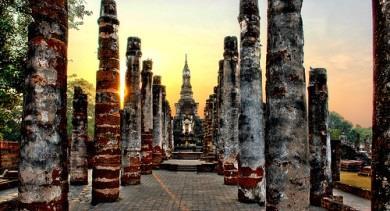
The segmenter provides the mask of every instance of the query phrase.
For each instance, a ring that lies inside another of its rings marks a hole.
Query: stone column
[[[240,156],[239,163],[239,181],[238,198],[241,202],[258,203],[264,206],[266,199],[265,174],[265,156],[264,152],[265,148],[264,131],[264,113],[262,103],[262,79],[260,63],[260,20],[258,4],[258,0],[240,0],[240,10],[239,21],[241,28],[241,51],[240,55],[241,59],[240,68],[240,83],[241,109],[239,120],[239,152]]]
[[[168,99],[165,101],[166,105],[166,111],[165,124],[166,138],[165,136],[166,148],[167,148],[166,153],[166,158],[169,159],[171,158],[173,150],[172,146],[171,137],[171,129],[172,131],[171,122],[172,118],[171,114],[171,110]]]
[[[92,195],[92,204],[96,204],[102,202],[112,202],[117,200],[119,196],[119,182],[121,162],[120,139],[120,105],[119,88],[120,84],[119,57],[119,42],[117,34],[118,30],[119,22],[116,15],[116,4],[114,0],[102,0],[100,19],[98,19],[99,29],[99,40],[98,59],[100,60],[99,69],[97,73],[96,94],[95,117],[95,157],[94,155],[95,164],[93,168]]]
[[[68,210],[68,181],[67,158],[67,133],[66,129],[67,123],[66,115],[67,67],[68,12],[67,7],[67,1],[42,0],[29,0],[33,20],[28,29],[28,44],[27,65],[25,71],[25,87],[22,126],[22,135],[20,143],[19,186],[19,210]]]
[[[223,74],[224,60],[220,60],[219,63],[218,80],[217,107],[218,105],[217,118],[218,126],[218,130],[217,135],[218,133],[217,142],[217,158],[218,162],[217,167],[217,171],[218,175],[223,175],[223,165],[224,147],[224,143],[222,137],[222,123],[223,121],[222,116],[222,112],[223,92]]]
[[[304,57],[303,47],[304,45],[302,21],[301,14],[302,0],[296,0],[292,1],[268,1],[268,31],[267,66],[267,81],[266,85],[267,99],[267,111],[266,150],[267,208],[271,210],[309,210],[310,176],[308,141],[305,70],[303,65]]]
[[[167,126],[166,122],[167,116],[167,111],[166,92],[166,86],[162,85],[161,87],[162,97],[162,112],[161,117],[162,127],[162,148],[163,160],[167,159],[167,146],[168,148],[167,139]]]
[[[373,126],[372,157],[372,168],[373,172],[372,177],[372,210],[390,210],[390,111],[390,51],[390,0],[373,0],[374,34],[374,103]]]
[[[203,153],[205,157],[207,156],[209,152],[209,148],[208,147],[210,142],[211,142],[210,138],[211,118],[211,114],[212,110],[211,109],[210,99],[209,97],[206,101],[206,102],[204,110],[204,116],[203,129],[204,133],[203,144]]]
[[[163,156],[162,147],[162,95],[161,80],[161,76],[154,76],[153,79],[153,168],[159,168],[160,165],[162,161]]]
[[[223,87],[222,116],[222,120],[221,130],[222,134],[221,138],[224,143],[224,158],[223,162],[224,176],[224,185],[237,185],[238,173],[238,156],[239,150],[238,146],[239,142],[238,137],[238,127],[239,103],[240,100],[239,95],[239,77],[238,54],[237,37],[226,37],[224,44],[224,64],[223,73],[224,77],[223,83]]]
[[[71,185],[88,185],[88,164],[87,160],[88,156],[87,151],[87,146],[86,144],[88,140],[87,127],[88,129],[88,115],[87,111],[88,103],[88,98],[87,96],[80,87],[74,86],[73,110],[73,114],[72,125],[73,126],[72,133],[71,153],[70,162],[70,181]]]
[[[153,64],[152,60],[144,60],[143,63],[142,79],[141,98],[141,107],[142,111],[141,120],[141,132],[142,130],[141,139],[141,173],[146,175],[148,174],[152,174],[152,167],[153,145],[153,109],[152,86],[152,80],[153,75],[152,70]]]
[[[140,60],[142,55],[141,48],[141,40],[136,37],[129,37],[127,47],[127,68],[125,80],[126,90],[124,99],[123,120],[123,128],[121,136],[122,153],[121,182],[122,185],[133,185],[140,184],[141,174],[141,100],[141,79]]]
[[[331,162],[331,149],[330,136],[328,128],[329,117],[328,104],[328,98],[327,75],[326,69],[318,68],[310,70],[308,93],[309,117],[309,136],[310,164],[311,167],[310,172],[310,201],[311,205],[318,206],[320,207],[322,198],[333,196],[332,185]]]
[[[341,156],[341,141],[339,140],[331,140],[331,167],[332,179],[333,185],[336,181],[340,181],[340,174]]]

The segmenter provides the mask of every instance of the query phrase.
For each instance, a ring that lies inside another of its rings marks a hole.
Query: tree
[[[77,86],[81,87],[83,91],[87,94],[88,98],[88,135],[89,137],[93,137],[94,132],[95,118],[94,119],[95,113],[95,89],[94,85],[84,79],[80,78],[78,78],[76,74],[72,74],[74,75],[68,76],[67,97],[67,127],[68,135],[70,135],[72,130],[72,123],[73,105],[74,87]]]
[[[371,128],[364,128],[357,124],[355,128],[352,123],[346,120],[339,114],[335,112],[330,112],[329,125],[332,140],[333,139],[339,139],[341,135],[344,135],[349,142],[355,145],[357,145],[362,141],[364,141],[368,139],[371,139],[372,135],[372,133]]]
[[[31,22],[30,11],[28,0],[0,0],[0,86],[0,139],[4,139],[16,141],[20,139],[20,127],[22,111],[22,95],[24,87],[23,71],[25,64],[27,52],[27,29],[30,22]],[[92,14],[92,12],[85,9],[85,0],[68,0],[69,10],[69,23],[70,27],[75,29],[82,24],[83,16]]]

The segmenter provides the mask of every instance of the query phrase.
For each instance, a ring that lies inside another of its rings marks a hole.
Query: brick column
[[[66,111],[67,71],[67,50],[68,20],[67,1],[45,0],[29,0],[33,20],[28,29],[28,44],[27,65],[25,71],[25,87],[22,126],[22,136],[20,144],[19,183],[19,210],[68,210],[68,188],[67,151]]]
[[[163,160],[167,159],[167,149],[168,145],[167,140],[167,125],[166,121],[167,117],[167,110],[166,91],[166,86],[162,85],[161,87],[162,97],[162,114],[161,118],[162,124],[162,146]]]
[[[140,60],[142,55],[141,48],[141,40],[136,37],[129,37],[127,47],[127,68],[125,80],[126,90],[124,99],[123,120],[121,139],[122,150],[121,185],[133,185],[140,184],[141,176],[141,86],[141,79]]]
[[[239,20],[241,28],[241,48],[240,86],[241,105],[239,121],[239,152],[240,156],[239,163],[239,181],[238,198],[241,202],[254,203],[258,203],[264,207],[266,195],[265,178],[265,156],[264,152],[265,148],[264,131],[264,114],[262,102],[262,79],[260,63],[260,20],[258,4],[258,0],[240,0],[240,11]]]
[[[217,135],[218,133],[217,142],[217,160],[218,162],[217,167],[217,171],[218,175],[223,175],[223,167],[224,147],[224,143],[222,137],[222,123],[223,121],[222,116],[222,112],[223,92],[223,85],[224,87],[223,80],[224,75],[223,77],[224,60],[220,60],[219,62],[218,79],[218,83],[217,104],[217,110],[218,108],[217,114],[218,130]]]
[[[152,60],[144,60],[143,63],[142,79],[141,98],[141,107],[142,111],[141,120],[141,132],[142,130],[141,139],[141,174],[152,174],[152,166],[153,144],[153,106],[152,87],[152,83],[153,75],[152,70],[153,64]]]
[[[73,111],[72,127],[73,126],[72,132],[72,136],[70,164],[70,181],[71,185],[88,185],[88,166],[87,157],[88,159],[87,149],[88,133],[87,135],[88,121],[88,115],[87,111],[88,103],[88,98],[87,96],[80,87],[74,86]]]
[[[308,93],[309,104],[309,113],[308,117],[309,123],[309,137],[310,159],[310,164],[311,168],[310,173],[310,201],[311,205],[320,206],[322,198],[332,196],[332,185],[331,162],[331,149],[330,136],[328,128],[329,117],[328,104],[328,97],[327,76],[326,69],[318,68],[310,70]]]
[[[97,73],[96,94],[95,117],[95,157],[94,155],[95,164],[93,168],[92,195],[92,204],[96,204],[102,202],[112,202],[117,200],[119,196],[119,183],[121,156],[120,147],[120,105],[119,88],[120,84],[119,59],[119,43],[117,34],[119,22],[116,16],[116,4],[114,0],[102,0],[101,11],[100,17],[98,21],[99,27],[99,40],[98,59],[100,60],[99,69]]]
[[[226,37],[224,44],[224,61],[223,76],[224,74],[223,86],[222,117],[223,121],[221,127],[222,136],[221,137],[224,144],[224,157],[223,161],[224,177],[224,185],[237,185],[238,173],[238,155],[239,151],[238,144],[238,127],[239,103],[239,77],[238,54],[237,37]]]
[[[372,177],[372,198],[371,202],[372,206],[372,210],[390,210],[390,111],[390,51],[389,53],[390,45],[390,0],[373,0],[374,34],[374,102],[373,125],[372,158],[372,168],[373,172]]]
[[[340,181],[340,174],[341,156],[341,141],[339,140],[331,140],[331,165],[332,181],[333,183],[337,181]]]
[[[310,178],[310,167],[309,162],[306,93],[305,70],[303,66],[304,56],[303,45],[304,47],[303,26],[301,15],[302,0],[295,0],[293,1],[268,1],[268,35],[267,58],[267,81],[266,85],[267,99],[267,111],[266,150],[267,208],[271,210],[305,210],[309,209]]]
[[[161,76],[154,76],[153,79],[153,168],[159,168],[163,158],[162,145],[162,95],[161,80]]]

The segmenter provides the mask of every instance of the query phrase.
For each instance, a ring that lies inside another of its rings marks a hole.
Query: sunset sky
[[[167,87],[167,96],[172,108],[179,98],[180,87],[182,82],[181,78],[185,53],[189,54],[189,64],[192,75],[192,83],[195,100],[200,103],[199,113],[202,117],[204,104],[217,82],[218,62],[223,56],[223,40],[225,36],[232,35],[239,36],[239,25],[237,19],[239,8],[239,0],[117,0],[118,14],[120,22],[119,35],[120,39],[121,69],[122,74],[126,69],[126,61],[125,56],[127,37],[136,35],[142,39],[142,45],[143,59],[151,58],[154,62],[154,73],[162,76],[162,81]],[[366,127],[371,126],[372,104],[372,45],[371,0],[304,0],[302,13],[304,22],[305,42],[305,66],[307,71],[312,67],[323,67],[328,69],[329,91],[330,98],[329,103],[330,110],[338,112],[348,120]],[[95,84],[98,62],[97,58],[98,28],[97,23],[100,7],[100,0],[87,0],[87,9],[93,11],[93,15],[85,18],[85,24],[77,31],[72,29],[69,34],[69,59],[68,74],[75,74]],[[259,0],[261,13],[262,71],[265,76],[266,41],[267,27],[266,12],[267,0]],[[263,85],[266,83],[263,76]]]

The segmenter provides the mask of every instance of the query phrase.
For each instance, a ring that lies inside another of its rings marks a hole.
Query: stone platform
[[[171,159],[173,160],[168,160],[163,162],[160,166],[161,170],[162,169],[173,171],[179,171],[198,172],[214,172],[216,165],[215,163],[205,162],[207,161],[195,160],[183,160]]]
[[[244,204],[237,201],[237,186],[227,186],[223,185],[223,177],[219,176],[214,173],[206,173],[196,174],[192,172],[174,172],[162,170],[154,170],[152,175],[143,175],[141,181],[141,185],[133,186],[121,187],[119,200],[113,203],[99,204],[95,206],[90,205],[91,197],[91,171],[89,171],[89,185],[83,186],[70,186],[69,200],[70,206],[70,210],[99,210],[103,211],[107,210],[124,211],[131,210],[154,211],[217,211],[221,210],[226,211],[254,211],[265,210],[256,204]],[[336,195],[343,195],[345,202],[352,205],[360,210],[369,210],[370,202],[352,195],[338,191]],[[0,205],[6,201],[15,201],[17,196],[17,188],[13,188],[5,191],[0,191]],[[313,207],[309,210],[315,211],[324,209]],[[4,209],[8,211],[14,209]]]

